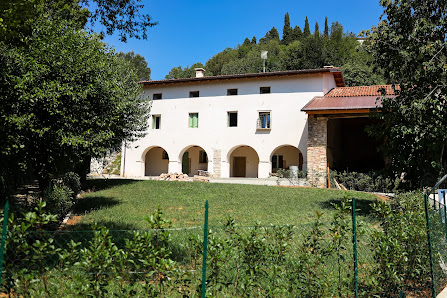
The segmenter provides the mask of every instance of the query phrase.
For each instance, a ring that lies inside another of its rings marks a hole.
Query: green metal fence
[[[447,213],[446,197],[447,179],[447,175],[446,175],[437,182],[435,186],[425,192],[425,203],[427,227],[427,232],[428,250],[430,257],[430,267],[432,294],[433,298],[443,290],[447,283],[447,221],[446,217]]]
[[[338,217],[330,220],[319,215],[315,222],[298,226],[239,226],[231,219],[223,226],[208,226],[208,201],[205,207],[204,227],[134,231],[111,231],[100,227],[87,231],[22,231],[17,226],[3,233],[6,244],[0,292],[16,296],[53,296],[76,297],[80,295],[102,296],[123,295],[129,296],[196,297],[214,296],[253,297],[275,296],[324,297],[369,297],[374,290],[374,281],[371,277],[377,274],[370,229],[366,229],[356,221],[356,207],[354,198]],[[442,238],[434,234],[432,242],[444,243],[447,235],[442,224]],[[397,297],[403,293],[400,288],[386,294]],[[436,251],[440,251],[438,245],[433,244]],[[433,210],[429,217],[436,216]]]

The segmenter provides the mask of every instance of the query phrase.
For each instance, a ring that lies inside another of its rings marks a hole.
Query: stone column
[[[322,188],[326,187],[327,181],[327,123],[328,119],[325,117],[316,117],[312,115],[308,115],[308,135],[307,158],[307,174],[310,185]]]
[[[215,149],[213,153],[213,177],[221,177],[221,150],[217,149]]]

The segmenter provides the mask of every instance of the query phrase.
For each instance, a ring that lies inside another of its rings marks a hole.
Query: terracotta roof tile
[[[371,96],[380,96],[381,94],[380,90],[385,89],[387,95],[396,95],[393,89],[392,85],[376,85],[372,86],[367,86],[345,87],[337,87],[329,91],[324,97],[350,97]],[[400,90],[399,86],[395,86],[396,90]]]

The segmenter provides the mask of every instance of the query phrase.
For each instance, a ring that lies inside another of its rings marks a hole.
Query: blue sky
[[[144,11],[149,13],[159,24],[149,29],[148,40],[138,40],[130,39],[125,43],[120,42],[117,36],[106,36],[105,42],[123,52],[133,51],[145,57],[152,72],[151,78],[154,80],[163,79],[172,67],[191,65],[196,62],[204,63],[214,55],[228,47],[234,47],[243,42],[246,37],[252,38],[254,35],[259,41],[273,26],[277,28],[281,37],[285,13],[289,11],[291,26],[299,25],[303,30],[305,17],[308,16],[312,33],[317,20],[322,31],[326,15],[330,24],[335,21],[340,22],[346,30],[357,34],[361,31],[379,23],[379,18],[383,11],[379,4],[379,0],[313,0],[267,1],[263,0],[253,1],[234,0],[226,1],[198,1],[194,0],[158,1],[152,1],[142,0],[145,6]]]

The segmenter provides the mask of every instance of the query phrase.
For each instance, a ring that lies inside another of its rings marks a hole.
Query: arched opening
[[[167,153],[163,148],[159,147],[154,147],[149,149],[145,155],[145,176],[158,176],[163,173],[168,173],[169,157]]]
[[[195,146],[190,146],[183,150],[181,154],[180,153],[182,165],[182,173],[187,174],[190,176],[197,175],[199,174],[199,171],[208,171],[208,157],[206,151],[202,147],[193,145]]]
[[[303,169],[303,156],[301,152],[297,147],[290,145],[286,145],[278,147],[274,150],[271,156],[272,169],[271,172],[276,173],[279,169],[283,169],[287,170],[292,166],[297,166],[300,171],[304,170]]]
[[[245,177],[256,178],[258,177],[258,173],[259,157],[256,151],[252,147],[248,146],[239,146],[232,151],[229,157],[230,165],[230,177]]]

